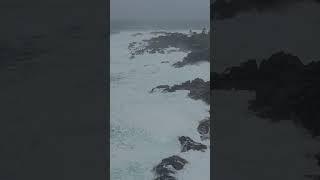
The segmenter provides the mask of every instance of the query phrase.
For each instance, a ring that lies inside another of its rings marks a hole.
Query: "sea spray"
[[[148,93],[152,88],[160,84],[164,84],[173,85],[197,78],[209,81],[209,63],[205,62],[194,66],[187,66],[180,68],[174,68],[170,65],[181,60],[188,54],[185,52],[178,52],[174,51],[163,54],[145,54],[131,59],[128,50],[128,46],[130,42],[139,41],[156,36],[149,31],[137,32],[131,31],[124,31],[111,35],[110,50],[111,60],[110,64],[111,78],[110,90],[111,134],[110,144],[111,148],[111,160],[110,164],[111,172],[111,180],[149,180],[153,179],[152,168],[164,158],[177,154],[179,154],[190,162],[177,176],[185,180],[198,179],[209,180],[209,165],[210,150],[203,152],[190,151],[184,154],[180,153],[180,145],[178,140],[178,136],[185,135],[198,142],[202,141],[197,130],[198,122],[208,116],[208,112],[209,106],[200,100],[196,101],[187,97],[188,91],[179,91],[172,93]],[[136,33],[144,33],[140,36],[131,36]],[[169,63],[160,63],[163,61],[169,61]]]

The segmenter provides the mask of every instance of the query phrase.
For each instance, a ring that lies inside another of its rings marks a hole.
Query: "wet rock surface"
[[[203,49],[199,50],[195,50],[191,52],[185,57],[184,56],[183,60],[173,64],[174,67],[179,68],[189,64],[189,65],[198,64],[200,62],[205,61],[209,61],[209,49]]]
[[[256,113],[257,116],[270,119],[274,122],[285,120],[291,120],[297,125],[306,129],[314,138],[320,135],[320,113],[319,109],[320,105],[320,62],[312,62],[308,64],[303,64],[297,56],[282,51],[271,55],[268,59],[264,59],[257,67],[255,60],[250,60],[238,66],[231,67],[222,73],[212,73],[211,76],[213,89],[228,90],[232,89],[237,90],[247,90],[255,92],[255,98],[249,102],[249,106],[248,109]],[[314,175],[310,174],[304,176],[313,179],[319,179],[320,175]],[[319,166],[320,157],[319,153],[313,156],[314,159],[318,161]]]
[[[158,36],[147,40],[142,40],[142,42],[131,42],[128,46],[131,58],[134,59],[137,55],[160,53],[162,54],[180,51],[188,52],[188,55],[178,62],[173,64],[172,67],[179,68],[188,65],[193,65],[205,61],[209,61],[209,34],[205,30],[201,33],[190,32],[190,34],[176,33],[170,33],[162,31],[150,33]],[[173,92],[177,90],[189,90],[189,97],[196,100],[201,100],[210,105],[210,81],[206,82],[199,78],[197,78],[191,81],[187,81],[181,84],[171,86],[167,85],[159,85],[149,91],[149,93],[154,93],[158,88],[162,92]],[[184,168],[185,164],[190,163],[176,154],[167,158],[162,159],[160,163],[153,168],[154,178],[156,180],[176,180],[175,174]],[[177,138],[181,145],[181,152],[183,153],[191,150],[204,152],[208,147],[202,143],[196,142],[189,137],[185,136],[181,136]],[[209,139],[209,123],[207,122],[200,122],[198,130],[201,136],[201,140]],[[170,63],[170,60],[164,60],[160,63]],[[175,49],[168,49],[173,48]]]
[[[215,84],[211,86],[215,89],[228,90],[232,89],[243,90],[254,90],[256,84],[258,80],[257,78],[258,70],[258,66],[256,62],[256,60],[247,60],[249,61],[243,63],[239,66],[237,66],[226,68],[224,72],[220,74],[216,73],[211,73],[211,78],[213,79],[214,83]]]
[[[203,144],[193,141],[190,137],[184,136],[182,136],[178,138],[179,141],[181,145],[181,152],[186,152],[190,150],[200,151],[204,152],[207,148],[207,146]]]
[[[210,138],[210,118],[206,118],[206,119],[200,121],[198,126],[197,129],[197,130],[200,135],[201,140],[205,140]]]
[[[231,69],[221,74],[216,73],[212,75],[214,89],[225,89],[248,90],[255,91],[256,95],[255,99],[249,102],[250,104],[249,109],[257,113],[258,116],[272,119],[273,121],[286,120],[292,120],[296,123],[301,125],[308,130],[314,136],[320,136],[320,123],[318,120],[320,116],[318,109],[320,106],[320,62],[313,62],[306,65],[303,64],[298,57],[284,52],[279,52],[274,54],[269,58],[261,62],[258,69],[254,66],[240,66],[228,68]],[[252,65],[254,60],[249,60]]]
[[[151,90],[150,93],[152,93],[157,89],[163,89],[162,92],[163,92],[171,87],[168,85],[160,85],[156,87]]]
[[[168,85],[160,85],[152,89],[149,93],[153,93],[157,89],[162,89],[162,92],[173,92],[177,90],[188,90],[191,92],[187,95],[194,99],[200,99],[209,104],[210,102],[210,81],[206,82],[199,78],[192,81],[187,81],[179,85],[175,85],[171,87]],[[174,180],[177,179],[171,175],[175,174],[177,170],[181,170],[187,161],[175,155],[168,158],[162,160],[162,162],[154,168],[154,173],[155,171],[156,176],[155,180]],[[202,143],[196,142],[189,137],[185,136],[179,136],[178,139],[181,145],[181,153],[191,150],[204,152],[208,147]],[[201,140],[205,140],[210,138],[210,118],[207,118],[199,122],[197,129],[200,135]],[[173,169],[168,166],[170,164],[174,164]]]
[[[168,175],[163,175],[158,177],[154,180],[176,180],[176,178],[172,176]]]
[[[201,62],[205,61],[209,61],[209,34],[204,31],[201,33],[194,33],[190,35],[182,33],[157,32],[152,32],[152,34],[159,36],[148,39],[141,42],[134,42],[130,43],[128,47],[131,57],[133,58],[137,55],[142,55],[146,53],[154,54],[155,53],[159,53],[164,54],[166,49],[171,47],[176,48],[180,51],[189,52],[187,56],[182,60],[172,65],[177,68],[182,67],[186,65],[192,65]],[[175,50],[169,50],[172,51],[177,51]]]
[[[149,92],[154,92],[155,89],[163,89],[162,92],[174,92],[178,90],[188,90],[190,91],[188,95],[191,98],[197,100],[201,100],[207,103],[208,104],[210,104],[210,81],[205,81],[199,78],[197,78],[191,81],[190,80],[185,82],[181,84],[171,86],[171,87],[167,85],[161,85],[154,88]]]
[[[174,156],[171,156],[162,160],[158,165],[153,168],[153,170],[156,175],[156,176],[155,180],[174,180],[176,179],[173,175],[178,171],[182,169],[188,162],[184,159],[176,155],[172,155]]]

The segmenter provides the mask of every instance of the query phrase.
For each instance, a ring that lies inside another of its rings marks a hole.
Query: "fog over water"
[[[111,10],[111,20],[131,20],[133,21],[150,20],[154,21],[163,20],[209,20],[209,0],[160,0],[162,1],[156,0],[110,0]]]

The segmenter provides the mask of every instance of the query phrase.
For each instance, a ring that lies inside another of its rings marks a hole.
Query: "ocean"
[[[154,179],[152,168],[161,162],[161,160],[173,155],[178,155],[189,162],[183,169],[176,174],[176,179],[187,180],[210,180],[210,148],[204,152],[192,151],[181,153],[178,138],[180,136],[188,136],[194,140],[210,146],[210,141],[201,141],[197,128],[199,121],[209,116],[209,106],[200,100],[193,100],[187,96],[188,91],[178,91],[171,93],[163,93],[159,91],[154,93],[149,93],[150,90],[156,86],[165,84],[170,85],[179,84],[188,80],[192,80],[196,78],[201,78],[207,81],[210,79],[210,67],[208,61],[197,65],[192,65],[179,68],[175,68],[171,65],[180,60],[188,54],[185,52],[167,52],[164,54],[148,54],[136,56],[134,59],[130,59],[128,48],[130,42],[148,39],[155,35],[151,34],[152,31],[164,30],[170,32],[188,32],[189,28],[180,27],[172,28],[162,28],[149,26],[145,28],[127,28],[121,27],[115,28],[114,25],[112,30],[117,33],[111,33],[110,40],[110,127],[111,134],[110,137],[110,159],[111,180],[150,180]],[[142,33],[142,36],[131,36],[136,33]],[[161,63],[161,61],[169,61],[169,63]],[[201,27],[197,29],[200,31]]]
[[[121,31],[136,31],[145,30],[147,31],[151,29],[157,30],[161,29],[162,30],[168,30],[168,31],[172,30],[181,29],[185,30],[194,29],[201,29],[204,27],[208,28],[210,23],[209,20],[204,20],[184,21],[179,21],[171,20],[173,21],[168,20],[164,21],[156,20],[158,21],[139,21],[119,20],[111,20],[110,23],[110,30],[112,34],[117,33]]]

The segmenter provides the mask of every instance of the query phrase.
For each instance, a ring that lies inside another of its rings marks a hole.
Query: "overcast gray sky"
[[[166,19],[173,20],[208,20],[210,11],[209,2],[211,0],[110,0],[111,10],[111,20],[119,20],[117,19],[126,20],[133,20],[131,19],[140,20],[168,20]]]

